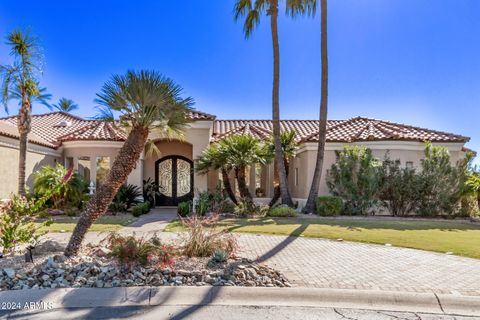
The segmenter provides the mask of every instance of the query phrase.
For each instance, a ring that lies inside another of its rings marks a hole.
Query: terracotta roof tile
[[[215,120],[216,116],[210,114],[195,110],[191,110],[193,111],[189,112],[188,117],[192,120]]]
[[[470,138],[459,135],[402,124],[394,123],[386,121],[360,117],[347,120],[327,120],[327,142],[334,142],[376,141],[389,140],[420,141],[445,142],[467,142]],[[216,120],[214,126],[213,141],[217,141],[227,135],[234,132],[238,133],[244,131],[247,126],[261,130],[268,133],[272,132],[272,120]],[[281,120],[281,130],[295,130],[297,133],[297,140],[300,142],[314,142],[318,141],[318,120]],[[245,132],[257,138],[258,134]]]

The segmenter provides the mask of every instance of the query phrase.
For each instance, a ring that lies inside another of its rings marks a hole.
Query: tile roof
[[[361,117],[345,120],[327,120],[327,142],[334,142],[379,141],[390,140],[446,142],[467,142],[470,138],[459,135],[402,124],[380,120]],[[63,112],[50,113],[32,116],[32,130],[28,137],[30,142],[57,149],[64,141],[85,140],[124,141],[127,135],[124,131],[116,127],[111,123],[95,120],[88,120]],[[273,129],[271,120],[215,120],[215,116],[198,111],[192,111],[189,115],[192,120],[214,120],[212,141],[218,141],[231,134],[247,134],[261,140],[268,139]],[[282,131],[287,130],[296,130],[298,142],[318,142],[318,120],[282,120],[280,123]],[[0,135],[18,138],[17,123],[17,116],[0,118]]]
[[[188,117],[192,120],[215,120],[216,116],[210,114],[195,110],[192,110],[192,111],[188,113]]]
[[[459,135],[402,124],[380,120],[361,117],[358,117],[347,120],[327,120],[327,142],[334,142],[382,141],[387,140],[449,142],[467,142],[470,138]],[[217,141],[232,133],[246,133],[260,139],[264,139],[265,135],[269,135],[272,131],[272,120],[216,120],[214,126],[212,141]],[[302,142],[318,142],[318,120],[282,120],[280,123],[282,131],[287,130],[295,130],[297,133],[297,141]]]
[[[47,114],[32,115],[32,129],[29,135],[29,141],[41,145],[47,146],[53,148],[57,148],[65,141],[81,140],[100,141],[104,140],[111,141],[124,141],[127,136],[125,132],[111,123],[98,120],[89,120],[64,112],[52,112]],[[17,116],[11,116],[0,118],[0,135],[8,136],[14,138],[18,138],[17,121]],[[199,111],[193,110],[187,115],[193,120],[214,120],[216,116]]]

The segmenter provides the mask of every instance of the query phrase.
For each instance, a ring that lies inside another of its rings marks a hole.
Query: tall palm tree
[[[104,183],[99,187],[88,203],[75,228],[65,252],[66,256],[77,255],[83,239],[87,231],[97,218],[105,213],[121,185],[123,185],[136,165],[144,150],[150,130],[159,130],[168,135],[175,133],[182,134],[188,121],[187,115],[193,102],[192,98],[180,98],[182,89],[171,80],[154,71],[129,71],[124,75],[116,75],[103,85],[101,91],[97,96],[96,102],[106,110],[105,114],[110,117],[112,110],[121,113],[120,124],[129,128],[128,136],[116,157]]]
[[[222,177],[223,185],[226,192],[229,197],[235,205],[239,203],[238,202],[233,191],[229,178],[229,174],[232,169],[227,162],[228,156],[227,152],[225,152],[225,148],[221,148],[221,146],[219,143],[215,143],[208,146],[202,153],[201,157],[198,159],[196,169],[198,173],[205,174],[211,170],[220,170]]]
[[[327,120],[328,98],[328,57],[327,34],[327,0],[320,0],[321,6],[321,17],[320,21],[321,29],[321,96],[319,122],[319,132],[317,152],[317,156],[314,174],[307,202],[302,211],[305,213],[313,213],[315,210],[315,201],[318,195],[324,160],[325,143],[327,131]]]
[[[12,65],[4,65],[0,67],[0,71],[2,75],[2,103],[4,104],[5,110],[8,114],[8,102],[13,99],[19,101],[20,108],[17,121],[17,125],[19,133],[19,162],[18,185],[18,194],[25,196],[26,163],[28,135],[31,130],[31,122],[32,102],[36,100],[46,105],[50,95],[45,93],[45,89],[39,87],[38,75],[41,74],[41,68],[43,59],[37,38],[28,31],[13,30],[7,37],[7,44],[11,49],[10,54],[14,57],[14,61]]]
[[[242,17],[245,17],[244,26],[244,33],[246,38],[250,37],[253,31],[260,24],[260,18],[264,13],[270,16],[270,23],[273,51],[273,78],[272,101],[272,112],[273,130],[275,150],[275,160],[277,164],[279,174],[281,198],[283,203],[293,208],[293,202],[290,195],[288,187],[288,183],[285,166],[283,162],[280,134],[281,129],[280,124],[279,91],[280,81],[280,54],[278,34],[278,22],[279,0],[237,0],[234,9],[234,17],[236,21]],[[293,17],[306,14],[310,15],[314,14],[316,6],[316,1],[312,0],[286,0],[286,13]]]
[[[226,161],[226,166],[233,169],[238,185],[240,195],[242,199],[249,202],[253,201],[252,196],[247,186],[246,179],[246,168],[257,163],[266,164],[269,160],[269,155],[268,153],[258,140],[248,135],[243,135],[231,135],[220,141],[220,147],[227,156]]]
[[[281,132],[281,141],[283,157],[287,178],[288,180],[289,172],[290,159],[294,156],[298,146],[296,139],[296,132],[293,130]],[[278,170],[274,169],[274,185],[275,183],[274,191],[274,195],[270,201],[269,206],[273,206],[277,202],[280,197],[280,189],[278,183]],[[269,152],[274,153],[274,146],[273,135],[268,146]],[[276,162],[274,162],[274,166],[277,167]]]
[[[63,112],[71,112],[78,109],[79,107],[73,100],[62,97],[56,105],[55,103],[52,107],[57,110]]]

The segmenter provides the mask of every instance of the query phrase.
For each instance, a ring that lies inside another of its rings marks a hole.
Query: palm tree
[[[129,71],[124,75],[116,75],[104,84],[96,100],[110,118],[112,111],[120,112],[120,125],[128,127],[129,131],[128,136],[115,159],[105,181],[97,190],[88,203],[76,226],[65,251],[66,256],[76,255],[80,248],[83,238],[90,227],[98,217],[104,214],[121,186],[126,182],[128,176],[136,165],[144,149],[151,130],[159,130],[167,135],[182,134],[188,122],[187,115],[193,102],[192,98],[180,98],[182,89],[171,80],[154,71]]]
[[[280,54],[278,34],[278,22],[279,0],[237,0],[234,9],[234,17],[236,21],[242,17],[245,17],[244,26],[244,33],[246,38],[250,37],[254,29],[259,25],[261,16],[265,13],[270,17],[270,26],[272,39],[273,53],[273,78],[272,101],[272,110],[273,130],[275,150],[275,159],[279,171],[280,189],[282,201],[281,202],[293,208],[293,202],[290,195],[288,187],[288,183],[285,166],[283,162],[280,134],[279,85],[280,87]],[[306,14],[313,15],[316,7],[316,0],[286,0],[286,13],[293,17]]]
[[[57,110],[61,112],[71,112],[78,109],[79,107],[73,100],[63,97],[59,100],[58,104],[54,104],[52,107]]]
[[[50,95],[45,94],[45,89],[39,87],[38,76],[41,72],[41,66],[43,60],[37,38],[28,31],[13,30],[7,37],[7,45],[11,47],[10,54],[14,57],[14,61],[12,65],[5,65],[0,67],[0,71],[2,75],[2,103],[4,104],[5,110],[8,114],[8,102],[13,99],[19,101],[20,108],[17,121],[17,125],[19,133],[19,162],[18,185],[18,193],[23,196],[25,195],[25,177],[28,135],[31,130],[31,122],[32,102],[35,100],[47,105],[46,100],[50,99]]]
[[[203,152],[200,158],[198,159],[196,169],[198,173],[205,174],[212,170],[220,170],[222,177],[223,185],[226,192],[229,197],[235,205],[239,204],[232,189],[232,187],[229,178],[229,174],[232,168],[228,164],[227,160],[228,156],[227,152],[225,152],[225,148],[221,148],[221,146],[219,143],[215,143],[208,146]]]
[[[315,210],[315,202],[318,195],[324,160],[325,143],[327,131],[327,120],[328,98],[328,57],[327,34],[327,0],[320,0],[321,4],[321,82],[321,97],[319,123],[319,132],[316,164],[313,178],[307,202],[302,211],[305,213],[313,213]]]
[[[283,160],[285,167],[287,179],[289,175],[289,166],[291,158],[294,156],[296,151],[298,147],[298,144],[296,140],[296,133],[293,129],[289,131],[281,132],[281,141],[283,157]],[[274,185],[275,183],[274,191],[274,195],[269,204],[269,206],[273,206],[277,202],[280,197],[280,189],[278,183],[279,179],[278,178],[278,170],[274,169]],[[269,144],[269,152],[274,153],[274,146],[273,135]],[[274,162],[274,166],[276,166],[276,162]]]
[[[257,163],[266,164],[269,160],[269,155],[268,153],[258,140],[248,135],[231,135],[220,141],[220,147],[227,156],[226,161],[226,167],[233,169],[235,174],[241,198],[248,202],[252,202],[253,200],[246,183],[246,168]]]

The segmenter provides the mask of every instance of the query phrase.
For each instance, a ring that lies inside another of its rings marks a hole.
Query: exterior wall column
[[[265,188],[266,197],[270,197],[269,198],[273,197],[274,193],[273,183],[274,177],[274,165],[275,164],[271,163],[267,166],[266,170],[267,172],[266,177],[267,175],[266,184],[266,190]]]
[[[90,156],[90,182],[93,182],[95,186],[95,188],[97,188],[96,179],[96,170],[97,172],[96,160],[97,156],[95,154],[94,156]]]
[[[256,168],[255,164],[252,164],[249,168],[249,190],[252,197],[256,197]]]

